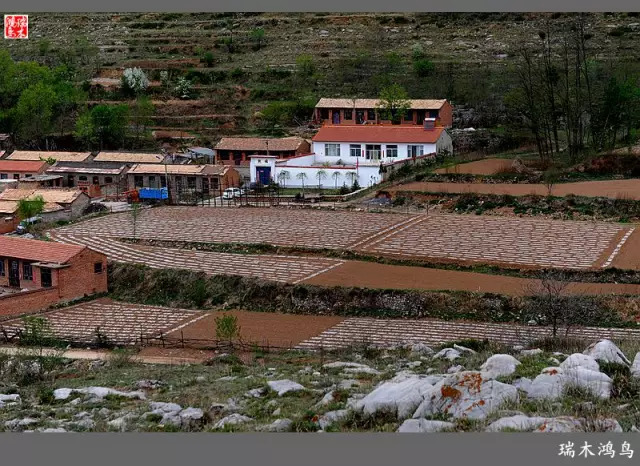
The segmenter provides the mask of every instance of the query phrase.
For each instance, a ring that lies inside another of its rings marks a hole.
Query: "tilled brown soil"
[[[405,266],[399,266],[357,261],[348,261],[342,265],[324,273],[311,278],[302,283],[326,286],[350,286],[368,288],[466,291],[520,296],[530,294],[540,289],[540,284],[539,280],[461,271]],[[566,288],[568,293],[580,295],[613,294],[640,294],[640,285],[602,283],[573,283]]]
[[[240,338],[244,343],[281,348],[290,348],[305,340],[313,337],[342,322],[345,318],[333,316],[319,316],[297,315],[274,313],[267,313],[233,310],[234,311],[214,312],[199,320],[169,334],[168,337],[181,338],[181,331],[184,339],[212,340],[216,339],[216,318],[225,314],[237,317],[240,330]]]
[[[530,195],[541,195],[545,196],[549,194],[547,187],[543,184],[511,183],[496,183],[492,184],[482,183],[458,183],[436,182],[413,182],[388,189],[392,191],[441,192],[448,193],[473,193],[521,196]],[[602,197],[640,200],[640,179],[626,179],[620,180],[589,181],[568,183],[559,183],[552,187],[551,194],[555,196],[566,196],[572,194],[577,196],[594,197]]]
[[[436,168],[435,173],[440,174],[457,174],[488,175],[492,175],[511,167],[513,163],[513,160],[505,159],[498,159],[494,158],[492,159],[486,159],[454,165],[454,166],[437,169]]]

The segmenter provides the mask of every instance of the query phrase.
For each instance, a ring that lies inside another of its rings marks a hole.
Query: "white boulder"
[[[563,369],[570,369],[580,367],[593,371],[599,371],[600,368],[598,363],[592,356],[580,353],[576,353],[571,355],[558,366]]]
[[[438,359],[446,359],[450,361],[452,361],[461,357],[461,353],[457,349],[451,348],[444,348],[433,356],[433,358]]]
[[[639,351],[636,355],[631,368],[631,375],[636,378],[640,378],[640,353]]]
[[[607,339],[605,339],[590,345],[584,352],[584,354],[591,356],[596,360],[600,360],[608,362],[630,365],[630,361],[626,357],[622,351],[611,341]]]
[[[271,390],[277,392],[278,396],[282,396],[288,393],[300,391],[305,389],[304,386],[294,381],[286,379],[282,379],[284,380],[268,381],[267,384]]]
[[[423,400],[425,395],[433,386],[428,378],[422,378],[418,376],[413,376],[400,381],[387,381],[381,384],[362,399],[356,402],[354,408],[368,415],[373,415],[379,412],[389,412],[396,416],[400,420],[408,418]]]
[[[326,413],[319,417],[318,422],[320,427],[324,430],[328,427],[335,424],[340,422],[346,418],[349,414],[349,410],[345,409],[340,410],[332,411]]]
[[[515,357],[507,354],[497,354],[488,358],[485,363],[481,366],[481,370],[490,374],[494,377],[507,376],[513,374],[516,370],[517,366],[521,364]]]
[[[428,417],[439,414],[445,414],[457,418],[483,419],[491,412],[501,407],[505,402],[518,400],[518,393],[516,388],[511,385],[502,383],[486,377],[483,373],[475,371],[466,371],[450,375],[430,389],[424,395],[424,399],[413,415],[413,419]]]
[[[286,419],[278,419],[276,420],[264,429],[268,432],[286,432],[290,431],[293,423],[292,420],[284,418]]]
[[[223,418],[213,425],[215,429],[221,429],[227,426],[232,426],[246,423],[254,421],[253,419],[247,416],[236,413],[234,413]]]
[[[500,432],[505,430],[526,431],[531,431],[536,429],[547,421],[547,418],[543,417],[529,417],[525,415],[516,415],[507,417],[501,418],[490,424],[486,429],[487,432]]]
[[[455,424],[450,422],[424,419],[407,419],[400,426],[397,431],[400,433],[432,433],[455,429]]]

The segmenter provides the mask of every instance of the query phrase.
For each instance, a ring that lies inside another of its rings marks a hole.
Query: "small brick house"
[[[105,255],[90,249],[85,246],[70,245],[51,242],[4,236],[0,236],[0,287],[22,290],[20,292],[10,293],[0,296],[0,310],[14,313],[42,309],[58,302],[63,302],[107,291],[107,259]]]
[[[320,124],[342,125],[383,124],[392,122],[382,119],[378,106],[381,102],[377,99],[321,98],[315,106],[313,121]],[[453,127],[453,109],[450,103],[445,99],[414,99],[409,101],[409,107],[400,120],[401,125],[423,125],[425,119],[435,119],[435,125],[447,128]]]
[[[32,177],[43,174],[49,166],[45,161],[32,161],[10,160],[0,160],[0,179],[13,179],[18,180]]]

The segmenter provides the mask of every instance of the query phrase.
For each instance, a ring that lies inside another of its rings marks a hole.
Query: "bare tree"
[[[570,283],[563,272],[559,271],[545,271],[540,274],[540,278],[530,285],[526,287],[527,294],[530,295],[537,314],[540,320],[546,324],[551,325],[553,338],[557,337],[558,330],[561,325],[566,325],[565,336],[568,335],[570,323],[570,313],[567,297],[567,289]]]

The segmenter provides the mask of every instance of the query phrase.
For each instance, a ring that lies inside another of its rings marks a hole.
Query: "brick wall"
[[[39,311],[59,302],[60,300],[58,288],[48,288],[16,293],[0,297],[0,318],[18,315],[26,313],[35,312]]]
[[[107,260],[105,255],[86,249],[75,257],[69,262],[70,267],[59,270],[58,279],[58,286],[60,290],[60,298],[66,300],[78,298],[96,293],[107,292]],[[102,273],[95,273],[94,267],[97,262],[102,263]]]

